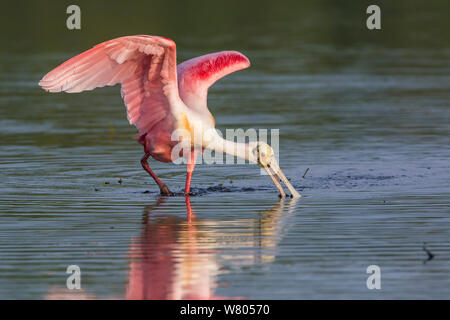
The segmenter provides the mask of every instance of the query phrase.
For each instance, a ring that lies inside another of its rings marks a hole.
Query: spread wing
[[[137,35],[123,37],[104,42],[83,53],[76,56],[65,62],[47,74],[39,83],[42,88],[50,92],[59,92],[63,91],[71,93],[89,90],[99,87],[110,86],[120,83],[122,96],[127,108],[127,116],[130,123],[135,125],[141,134],[146,132],[154,125],[165,118],[170,111],[170,104],[179,99],[177,84],[176,59],[176,45],[172,40],[157,36]]]
[[[207,110],[207,98],[208,88],[212,85],[219,79],[235,71],[249,67],[250,63],[247,57],[236,51],[223,51],[221,52],[209,54],[188,60],[178,65],[177,71],[178,73],[178,88],[180,97],[188,107],[201,111]]]

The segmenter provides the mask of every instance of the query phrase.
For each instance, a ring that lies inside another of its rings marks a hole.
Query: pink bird
[[[157,36],[137,35],[117,38],[100,44],[68,60],[47,74],[39,83],[42,88],[50,92],[63,92],[75,93],[100,87],[121,84],[121,93],[127,109],[127,115],[129,122],[137,127],[139,133],[137,141],[143,145],[145,153],[141,160],[142,166],[159,186],[161,195],[174,195],[152,170],[147,162],[150,157],[162,162],[172,162],[181,157],[187,160],[187,175],[184,194],[189,196],[192,175],[197,156],[207,148],[221,154],[228,154],[245,159],[251,163],[258,164],[266,170],[280,193],[281,198],[287,196],[280,182],[284,183],[291,193],[291,197],[300,197],[281,170],[275,158],[273,149],[267,144],[263,142],[238,143],[223,139],[215,130],[215,121],[207,106],[207,89],[219,79],[233,72],[250,66],[249,60],[242,54],[236,51],[224,51],[205,55],[183,62],[177,66],[175,42],[167,38]],[[184,148],[178,153],[175,149],[180,142],[189,149]],[[177,131],[182,132],[177,140],[173,140],[172,134]]]

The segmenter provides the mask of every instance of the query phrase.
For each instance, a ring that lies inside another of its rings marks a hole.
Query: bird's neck
[[[218,135],[217,136],[209,147],[215,151],[216,153],[220,153],[234,156],[242,159],[249,160],[249,148],[247,143],[243,143],[235,142],[228,140],[224,139]]]

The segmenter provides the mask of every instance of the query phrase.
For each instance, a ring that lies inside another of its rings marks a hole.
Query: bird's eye
[[[253,150],[253,154],[256,156],[258,164],[259,162],[260,164],[260,153],[259,146],[256,146]]]

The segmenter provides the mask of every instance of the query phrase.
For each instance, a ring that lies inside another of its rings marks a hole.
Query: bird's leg
[[[187,165],[187,173],[186,180],[184,196],[189,196],[190,194],[190,188],[191,180],[194,168],[195,168],[195,164],[197,156],[197,151],[193,149],[192,149],[190,153],[190,156]]]
[[[169,189],[158,177],[151,169],[148,163],[148,158],[150,157],[150,153],[146,152],[144,156],[141,159],[141,164],[142,166],[149,174],[155,181],[158,185],[160,189],[160,194],[163,195],[168,196],[172,196],[174,195]]]

